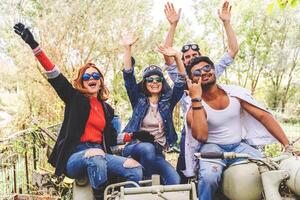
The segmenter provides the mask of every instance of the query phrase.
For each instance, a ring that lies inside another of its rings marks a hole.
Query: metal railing
[[[43,169],[46,170],[48,169],[51,170],[50,166],[47,162],[47,152],[51,147],[54,143],[53,138],[46,133],[39,126],[33,128],[18,132],[13,134],[6,138],[0,140],[0,195],[1,199],[15,193],[37,194],[42,193],[35,185],[33,181],[33,172]],[[55,125],[47,127],[47,130],[51,130],[56,133],[61,124],[55,124]]]

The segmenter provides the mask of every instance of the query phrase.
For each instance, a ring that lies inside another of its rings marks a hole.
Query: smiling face
[[[146,88],[148,91],[150,95],[159,94],[162,90],[162,82],[163,78],[161,76],[155,75],[151,75],[153,76],[150,76],[146,78],[145,79],[146,84]]]
[[[191,48],[189,50],[183,53],[183,61],[186,67],[188,65],[192,58],[197,57],[195,56],[200,56],[199,52],[194,50]]]
[[[207,67],[208,63],[204,62],[201,62],[192,67],[191,71],[192,77],[192,81],[196,83],[197,82],[198,82],[200,76],[193,75],[195,74],[200,74],[194,72],[197,71],[201,70],[201,85],[203,89],[207,88],[216,83],[216,78],[214,69],[212,68],[208,71],[209,68]]]
[[[97,97],[98,91],[99,91],[101,86],[101,82],[100,79],[97,80],[94,78],[98,76],[93,76],[93,73],[95,73],[99,74],[99,71],[92,67],[88,67],[90,68],[87,68],[84,74],[86,74],[91,75],[89,79],[87,80],[82,79],[83,86],[91,96]]]

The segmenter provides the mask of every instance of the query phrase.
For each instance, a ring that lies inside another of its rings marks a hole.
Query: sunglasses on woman
[[[82,80],[85,81],[89,80],[91,77],[95,80],[99,80],[101,76],[101,74],[97,72],[93,72],[92,74],[86,73],[85,72],[82,76]]]
[[[209,72],[212,68],[213,67],[209,64],[207,65],[206,65],[199,69],[196,69],[196,70],[192,72],[193,76],[201,76],[202,72],[202,71],[207,72]]]
[[[163,77],[149,77],[145,78],[145,80],[147,83],[151,83],[155,81],[159,83],[161,83],[163,81]]]
[[[184,53],[188,51],[190,49],[194,50],[195,51],[199,51],[200,50],[198,45],[196,44],[188,44],[183,46],[181,51],[183,52],[181,53]]]

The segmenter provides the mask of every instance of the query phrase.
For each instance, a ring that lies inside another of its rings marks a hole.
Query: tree
[[[15,103],[19,106],[15,117],[14,129],[24,129],[31,125],[32,118],[38,119],[48,124],[61,121],[63,116],[63,103],[59,101],[57,96],[45,78],[40,75],[41,70],[40,66],[34,58],[29,48],[13,33],[12,28],[15,22],[19,21],[24,22],[32,27],[33,32],[40,44],[54,63],[60,67],[60,69],[70,81],[75,77],[77,69],[85,63],[91,61],[97,64],[101,69],[105,76],[105,82],[111,91],[111,100],[117,110],[116,112],[125,120],[131,115],[123,110],[131,110],[123,84],[121,73],[122,59],[119,55],[124,51],[119,43],[119,39],[124,29],[136,29],[140,37],[140,39],[137,49],[143,49],[143,51],[137,51],[135,55],[138,61],[137,72],[139,74],[142,67],[149,63],[156,62],[162,58],[154,50],[155,45],[161,41],[161,35],[160,28],[153,25],[148,11],[151,9],[152,4],[141,0],[136,1],[130,0],[125,2],[121,2],[116,0],[102,1],[83,1],[77,0],[73,1],[63,0],[58,2],[53,0],[42,1],[28,0],[17,3],[15,2],[4,2],[0,5],[2,20],[0,34],[0,40],[5,42],[4,49],[0,52],[12,60],[18,77],[14,82],[10,82],[9,87],[16,87],[17,100]],[[118,106],[121,106],[120,112],[118,112]]]
[[[277,8],[270,13],[265,14],[269,6],[263,1],[257,0],[245,3],[237,1],[231,2],[233,4],[232,15],[232,23],[237,34],[238,40],[240,44],[240,50],[233,66],[228,67],[226,76],[220,79],[228,83],[233,83],[247,88],[262,101],[266,102],[267,106],[274,108],[281,107],[280,111],[284,112],[288,103],[292,107],[297,105],[295,98],[299,92],[299,85],[297,85],[297,76],[299,76],[298,48],[299,46],[299,22],[300,20],[298,7],[281,10]],[[204,27],[201,36],[206,41],[215,41],[208,44],[210,55],[222,55],[226,48],[226,43],[221,23],[217,21],[217,16],[213,14],[217,7],[217,1],[201,1],[195,8],[197,12],[195,12],[199,23]]]

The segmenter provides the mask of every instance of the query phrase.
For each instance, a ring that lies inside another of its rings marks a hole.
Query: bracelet
[[[192,107],[193,110],[199,110],[204,108],[204,106],[203,105],[196,107]]]
[[[201,102],[203,100],[201,98],[197,97],[196,98],[192,98],[191,101],[192,102]]]
[[[293,152],[294,150],[294,149],[293,145],[289,143],[290,144],[285,145],[284,147],[284,151],[289,152]]]

